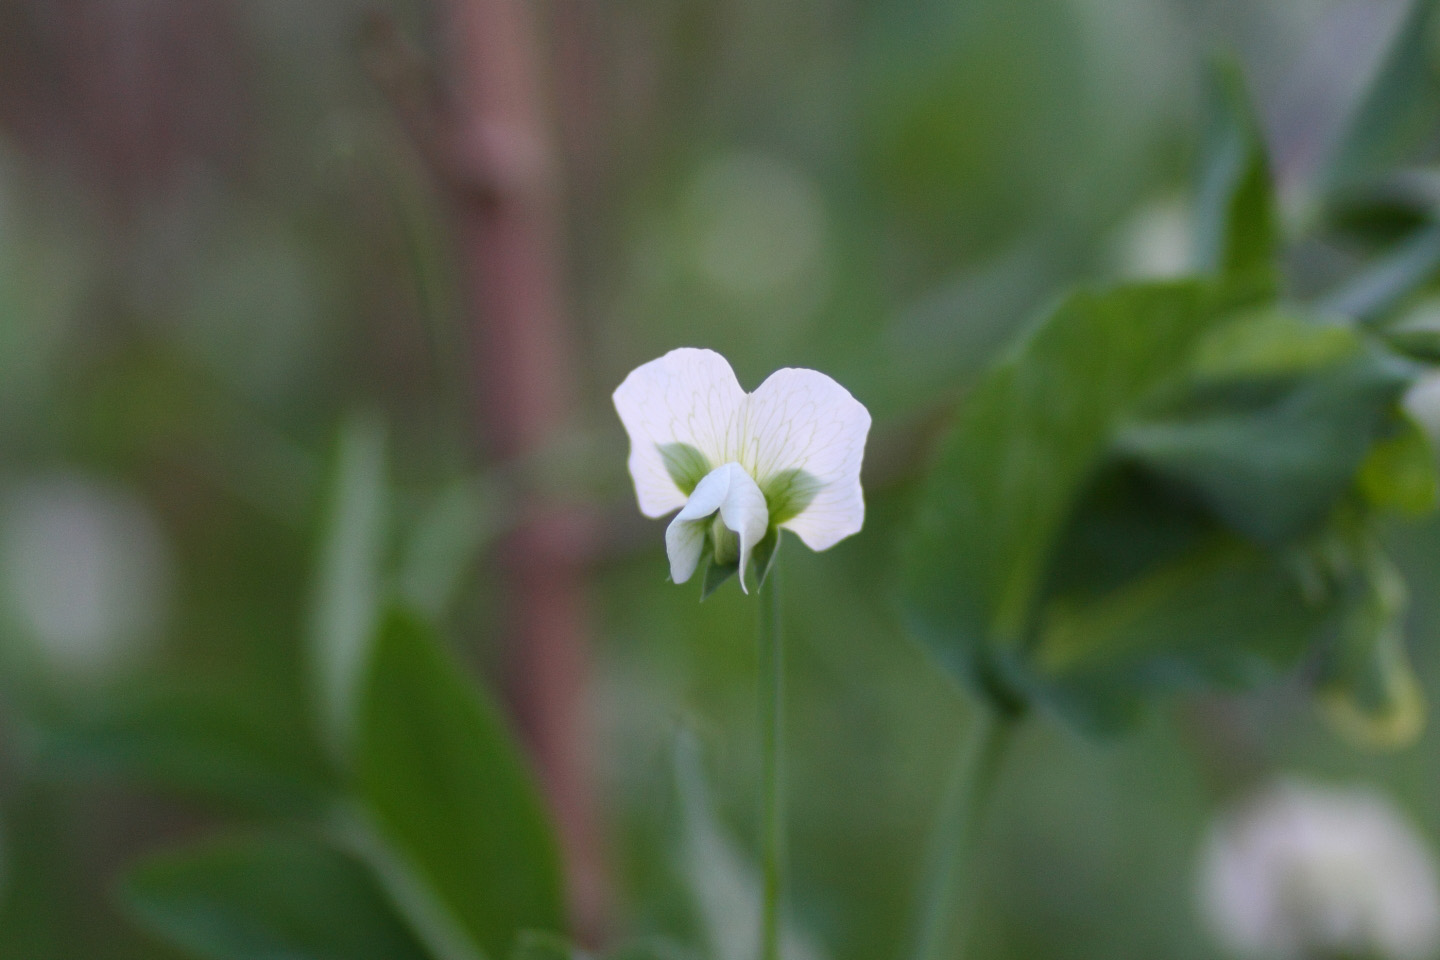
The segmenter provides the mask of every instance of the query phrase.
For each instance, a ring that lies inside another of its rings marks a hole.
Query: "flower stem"
[[[784,839],[782,801],[783,793],[781,760],[783,677],[783,646],[782,642],[779,571],[777,562],[771,569],[761,590],[759,634],[759,687],[762,772],[762,865],[761,960],[780,960],[780,915],[783,872],[783,849]]]
[[[998,716],[983,708],[974,716],[946,787],[930,838],[925,867],[924,884],[919,893],[911,960],[959,960],[963,957],[973,898],[972,857],[976,844],[979,824],[1016,722],[1011,718]]]

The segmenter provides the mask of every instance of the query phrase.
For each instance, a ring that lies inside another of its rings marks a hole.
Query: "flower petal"
[[[865,407],[832,378],[813,370],[784,368],[771,375],[748,399],[740,457],[766,492],[794,489],[793,515],[778,520],[779,525],[793,531],[812,550],[823,550],[861,529],[864,518],[864,503],[860,480],[860,469],[871,418]],[[777,519],[789,511],[777,505]]]
[[[667,528],[666,541],[673,583],[684,583],[693,575],[703,552],[706,529],[717,510],[725,526],[736,533],[739,543],[739,565],[742,589],[748,592],[743,575],[752,550],[765,535],[769,521],[765,498],[757,484],[738,463],[730,462],[713,471],[700,481],[689,499]]]
[[[635,369],[613,393],[613,402],[632,443],[628,463],[641,513],[658,518],[686,503],[686,495],[667,468],[666,453],[673,450],[696,451],[707,460],[700,470],[732,460],[731,449],[745,395],[726,359],[711,350],[680,348]]]
[[[753,548],[765,536],[769,523],[769,515],[765,496],[750,474],[738,463],[730,463],[720,469],[730,471],[731,480],[728,493],[720,511],[723,523],[738,535],[739,543],[739,571],[742,590],[747,593],[745,574]]]

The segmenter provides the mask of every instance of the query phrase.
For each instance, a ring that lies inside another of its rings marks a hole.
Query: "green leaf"
[[[519,936],[515,947],[510,954],[511,960],[585,960],[585,955],[573,946],[564,938],[555,934],[532,931],[524,931]]]
[[[521,933],[515,949],[511,955],[511,960],[590,960],[591,956],[572,945],[565,939],[556,935],[526,931]],[[624,945],[604,955],[604,960],[691,960],[690,955],[674,945],[653,938]]]
[[[703,955],[714,960],[753,960],[760,937],[760,873],[735,844],[716,813],[704,771],[698,740],[689,731],[680,731],[674,749],[674,773],[680,811],[680,840],[676,848],[678,880],[689,896],[703,941]],[[801,960],[823,960],[823,955],[809,937],[788,917],[782,919],[782,955]],[[670,960],[682,955],[657,943],[648,951],[637,951],[640,959]]]
[[[277,816],[318,816],[340,790],[326,759],[299,723],[285,724],[270,712],[238,700],[233,693],[202,689],[161,690],[94,711],[51,717],[41,723],[37,743],[38,759],[50,769],[73,775],[116,775],[214,802],[227,809]]]
[[[1407,325],[1397,325],[1378,332],[1389,347],[1402,355],[1427,364],[1440,364],[1440,329],[1433,326]]]
[[[696,960],[693,954],[674,944],[653,938],[648,938],[640,942],[624,945],[605,955],[605,960]]]
[[[1317,685],[1317,697],[1333,726],[1353,742],[1376,747],[1394,747],[1411,744],[1424,727],[1425,703],[1404,648],[1403,621],[1409,602],[1402,577],[1371,536],[1355,548],[1355,568],[1346,587],[1346,612],[1336,638],[1323,663]]]
[[[1350,328],[1317,326],[1276,312],[1255,317],[1244,316],[1233,322],[1237,329],[1254,332],[1282,376],[1267,377],[1254,367],[1252,351],[1237,343],[1231,329],[1219,333],[1238,362],[1227,371],[1212,364],[1153,412],[1142,413],[1117,433],[1116,450],[1193,492],[1232,528],[1259,541],[1277,544],[1314,532],[1323,524],[1335,502],[1351,486],[1373,443],[1391,429],[1396,403],[1415,375],[1411,365],[1370,344]]]
[[[427,954],[391,907],[368,870],[348,856],[311,840],[272,837],[218,842],[152,857],[130,872],[122,887],[122,899],[138,922],[161,937],[207,960],[426,960]]]
[[[3,846],[0,867],[0,957],[42,960],[60,960],[84,954],[84,932],[76,929],[72,919],[80,909],[77,876],[81,875],[72,822],[68,822],[65,797],[54,783],[22,780],[9,786],[3,798]]]
[[[1057,541],[1070,523],[1072,511],[1106,460],[1119,427],[1160,388],[1183,372],[1202,336],[1222,323],[1225,311],[1209,288],[1196,283],[1130,285],[1108,292],[1079,292],[1068,297],[971,393],[922,490],[904,566],[904,589],[911,622],[942,664],[1008,709],[1018,705],[1001,661],[1018,652],[1033,631],[1034,614]]]
[[[1204,153],[1206,158],[1201,174],[1195,225],[1197,268],[1262,295],[1272,295],[1278,282],[1277,257],[1279,234],[1274,191],[1266,146],[1238,64],[1231,60],[1217,62],[1211,75],[1211,122]]]
[[[1437,454],[1425,432],[1407,415],[1400,413],[1395,418],[1397,432],[1374,445],[1361,467],[1358,479],[1359,491],[1366,501],[1378,509],[1389,510],[1412,517],[1424,516],[1434,510],[1440,497],[1440,474],[1437,470]]]
[[[1244,689],[1272,679],[1295,664],[1327,623],[1331,607],[1307,599],[1294,573],[1275,557],[1236,538],[1221,534],[1208,537],[1199,547],[1130,579],[1120,588],[1096,595],[1082,593],[1054,595],[1046,607],[1033,660],[1034,682],[1040,697],[1087,731],[1104,732],[1125,727],[1137,718],[1147,700],[1160,693],[1209,686]]]
[[[474,570],[474,565],[481,551],[500,530],[499,513],[493,504],[499,493],[488,485],[470,477],[451,482],[424,504],[404,543],[398,576],[398,591],[405,602],[427,616],[439,620],[450,610]]]
[[[1344,317],[1369,324],[1380,319],[1433,279],[1440,268],[1440,227],[1425,227],[1417,231],[1320,300],[1315,309],[1320,315]]]
[[[387,539],[388,488],[386,477],[386,441],[383,426],[370,419],[355,419],[346,424],[340,435],[326,513],[309,634],[320,726],[330,746],[339,756],[346,756],[352,738],[358,692],[376,623],[381,587],[381,570]]]
[[[1039,702],[1091,730],[1110,730],[1132,721],[1148,700],[1179,688],[1252,686],[1290,667],[1337,622],[1340,606],[1334,593],[1307,580],[1302,544],[1326,533],[1377,443],[1395,436],[1399,399],[1417,370],[1350,327],[1317,325],[1277,310],[1235,312],[1200,286],[1140,286],[1070,298],[976,388],[924,489],[905,569],[908,609],[922,636],[944,665],[1010,712]]]
[[[356,757],[357,789],[377,829],[437,900],[489,957],[506,957],[520,930],[557,931],[564,926],[558,849],[538,789],[510,732],[497,711],[423,622],[399,610],[386,615],[378,636],[365,689]]]
[[[1430,143],[1440,123],[1440,74],[1434,59],[1437,0],[1414,0],[1369,88],[1362,96],[1330,161],[1325,180],[1330,193],[1348,190],[1399,164],[1424,159],[1415,154]]]

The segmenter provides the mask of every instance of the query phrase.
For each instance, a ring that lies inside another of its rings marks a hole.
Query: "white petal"
[[[720,509],[723,524],[737,534],[739,541],[739,568],[742,591],[749,593],[745,583],[745,574],[753,547],[765,536],[769,521],[768,509],[764,495],[752,477],[737,463],[730,463],[720,469],[730,470],[731,480],[728,494]]]
[[[730,472],[724,468],[713,471],[701,480],[684,506],[667,527],[666,544],[671,567],[671,580],[677,584],[684,583],[692,576],[699,563],[710,519],[722,504],[729,490]]]
[[[731,449],[745,395],[727,361],[715,351],[682,347],[635,369],[613,393],[613,402],[632,443],[628,463],[640,509],[646,516],[660,517],[686,503],[686,497],[667,472],[659,447],[678,442],[696,447],[714,467],[732,459]]]
[[[725,526],[736,533],[740,548],[739,559],[742,589],[748,592],[743,574],[754,546],[765,535],[768,525],[768,513],[763,493],[750,475],[737,463],[731,462],[713,471],[700,481],[689,499],[667,528],[666,541],[672,579],[676,584],[686,582],[694,573],[703,550],[706,529],[717,509]]]
[[[665,539],[671,570],[671,580],[678,585],[687,582],[698,566],[703,550],[709,518],[698,521],[686,520],[677,515],[667,528]]]
[[[864,517],[864,504],[860,481],[860,469],[871,418],[866,408],[835,380],[814,370],[787,368],[776,371],[749,397],[740,458],[762,487],[782,472],[801,469],[821,485],[816,495],[798,515],[780,524],[796,533],[811,550],[823,550],[862,529]]]

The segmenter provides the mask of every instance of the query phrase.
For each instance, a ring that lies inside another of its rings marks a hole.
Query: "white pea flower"
[[[763,582],[783,528],[793,531],[811,550],[824,550],[861,529],[865,513],[859,473],[871,419],[865,407],[830,377],[812,370],[787,368],[776,371],[751,394],[743,391],[727,361],[714,351],[682,347],[635,369],[615,391],[612,400],[632,443],[628,463],[641,513],[657,519],[679,508],[665,535],[673,582],[685,583],[708,557],[707,589],[737,570],[746,592],[746,568],[753,556],[758,581]]]
[[[1333,957],[1372,957],[1381,960],[1431,960],[1440,948],[1440,891],[1434,863],[1423,840],[1384,796],[1368,788],[1328,789],[1296,782],[1281,782],[1220,820],[1211,832],[1202,860],[1200,892],[1204,912],[1218,938],[1237,956],[1281,960]]]

